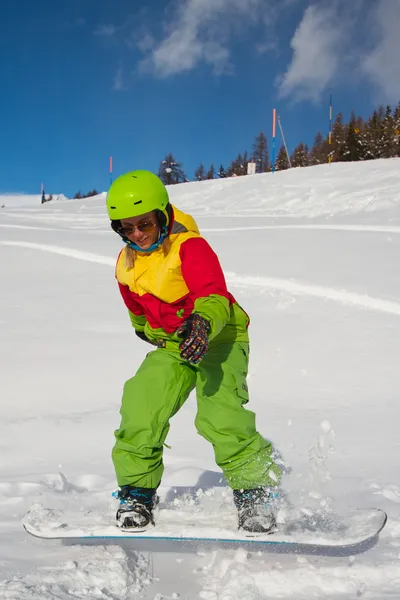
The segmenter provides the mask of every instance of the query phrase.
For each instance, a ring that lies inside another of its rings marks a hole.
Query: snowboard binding
[[[279,493],[272,488],[264,487],[246,490],[233,490],[234,503],[238,511],[238,529],[251,533],[265,533],[270,534],[275,532],[277,527],[276,515],[277,511],[277,504],[279,497]]]
[[[120,500],[120,504],[116,514],[117,525],[123,530],[133,530],[142,531],[150,525],[155,526],[153,511],[158,502],[158,498],[155,489],[139,488],[127,485],[122,487],[120,491],[114,495]]]

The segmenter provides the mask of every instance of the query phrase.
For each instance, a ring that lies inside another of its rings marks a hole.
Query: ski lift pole
[[[332,161],[332,152],[330,148],[331,148],[332,140],[332,116],[333,112],[332,105],[332,94],[330,94],[330,102],[329,121],[329,135],[328,140],[330,152],[329,151],[329,156],[328,161],[330,165]]]
[[[276,110],[274,107],[273,111],[272,130],[272,151],[271,166],[271,170],[274,174],[275,170],[275,165],[276,145]]]
[[[281,123],[279,115],[278,117],[278,122],[283,142],[287,157],[289,166],[290,169],[292,167],[291,162],[287,147],[285,139],[283,132],[283,129]]]

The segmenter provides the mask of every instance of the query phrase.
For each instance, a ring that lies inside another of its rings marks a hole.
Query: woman
[[[270,531],[274,525],[273,511],[270,503],[271,491],[279,482],[280,470],[271,457],[272,447],[256,430],[254,414],[243,407],[249,400],[246,380],[249,352],[248,317],[227,289],[223,273],[216,254],[200,234],[194,219],[171,205],[166,188],[158,177],[147,171],[134,171],[121,176],[110,187],[107,197],[107,208],[113,230],[120,235],[125,245],[117,260],[116,278],[136,334],[157,348],[148,354],[134,377],[126,381],[122,400],[120,428],[115,432],[116,442],[112,453],[118,483],[120,504],[117,514],[117,524],[123,528],[143,528],[154,523],[153,511],[163,471],[162,453],[171,417],[180,409],[192,390],[196,388],[198,408],[195,424],[199,433],[213,444],[216,462],[223,472],[228,485],[232,488],[239,519],[239,527],[251,531]]]

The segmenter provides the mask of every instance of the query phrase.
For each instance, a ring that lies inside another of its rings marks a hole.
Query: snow
[[[0,194],[0,209],[8,208],[23,207],[36,206],[41,205],[42,199],[42,194],[20,194],[22,193],[13,194]],[[68,200],[66,196],[62,194],[53,194],[53,201]],[[46,198],[48,198],[50,194],[45,194]]]
[[[292,502],[298,506],[382,508],[390,518],[376,545],[355,557],[278,554],[207,546],[197,552],[165,545],[159,553],[128,544],[72,545],[29,537],[21,527],[21,519],[34,502],[49,507],[101,498],[112,517],[111,491],[116,487],[110,455],[123,383],[138,367],[148,348],[142,341],[135,340],[112,273],[120,242],[109,226],[102,196],[80,200],[60,200],[37,206],[8,206],[0,210],[0,454],[0,597],[15,600],[83,598],[182,600],[237,600],[397,598],[400,588],[399,388],[400,384],[400,159],[327,165],[284,172],[175,186],[170,190],[173,203],[196,216],[201,229],[220,257],[231,291],[251,316],[250,406],[257,414],[258,429],[274,442],[293,469],[283,484]],[[195,400],[192,396],[172,421],[165,456],[164,486],[219,486],[221,477],[208,444],[194,432]]]

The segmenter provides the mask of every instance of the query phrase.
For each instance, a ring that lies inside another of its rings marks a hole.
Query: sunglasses
[[[131,225],[124,227],[122,227],[118,229],[118,233],[123,237],[128,237],[134,233],[135,229],[139,230],[141,232],[146,233],[150,233],[157,225],[154,223],[146,222],[142,222],[136,225]]]

